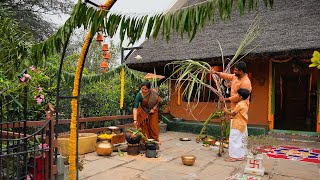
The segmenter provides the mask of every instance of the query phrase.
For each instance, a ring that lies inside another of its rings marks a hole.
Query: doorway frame
[[[273,130],[274,128],[274,124],[275,104],[275,68],[274,63],[283,63],[288,62],[292,60],[292,58],[290,58],[286,60],[276,60],[271,58],[269,61],[268,74],[269,77],[268,78],[269,85],[268,90],[268,112],[267,121],[269,128],[269,130]],[[320,131],[320,72],[318,69],[317,84],[317,106],[316,111],[317,109],[316,115],[317,113],[316,120],[316,132],[319,133]]]

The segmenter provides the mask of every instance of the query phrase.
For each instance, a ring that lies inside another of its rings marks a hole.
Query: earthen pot
[[[131,132],[126,132],[125,134],[125,138],[128,143],[131,144],[139,144],[141,139],[142,138],[140,134],[136,133],[138,134],[135,134]]]

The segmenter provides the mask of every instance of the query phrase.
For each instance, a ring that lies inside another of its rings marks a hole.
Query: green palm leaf
[[[84,26],[86,28],[90,26],[92,37],[96,32],[100,24],[108,34],[109,36],[113,37],[118,29],[122,32],[121,39],[123,42],[124,32],[126,32],[130,42],[132,44],[138,40],[142,35],[142,31],[147,24],[146,37],[149,37],[151,30],[153,38],[157,38],[160,28],[164,28],[163,35],[165,34],[167,41],[170,37],[170,30],[168,27],[175,29],[183,37],[184,33],[186,32],[191,40],[195,37],[199,25],[203,28],[207,20],[214,21],[216,8],[219,10],[221,20],[230,19],[233,6],[233,0],[210,0],[182,9],[170,13],[170,17],[165,14],[161,14],[150,16],[137,16],[133,17],[123,14],[119,15],[110,13],[108,10],[101,14],[100,15],[100,10],[96,10],[88,7],[80,1],[74,7],[70,18],[66,21],[65,25],[58,30],[58,31],[45,41],[32,46],[32,52],[34,57],[38,60],[43,60],[43,58],[61,50],[61,44],[66,43],[74,29]],[[251,12],[258,4],[260,0],[238,0],[236,2],[240,12],[243,12],[244,6],[248,1],[248,11]],[[273,0],[264,0],[266,7],[272,7],[273,3]],[[127,24],[119,25],[127,21],[131,24]],[[146,23],[146,18],[150,20]]]

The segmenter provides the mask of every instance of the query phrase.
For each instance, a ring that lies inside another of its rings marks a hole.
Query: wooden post
[[[80,128],[79,129],[81,130],[86,129],[86,122],[81,122],[80,124]]]
[[[50,137],[46,132],[46,136],[45,140],[47,144],[48,144],[50,148],[49,152],[49,156],[46,158],[49,158],[48,164],[45,167],[45,178],[50,177],[49,179],[53,180],[55,179],[54,175],[56,174],[56,166],[54,169],[54,161],[53,157],[54,153],[54,149],[56,146],[54,142],[54,125],[53,121],[54,119],[53,115],[55,110],[54,109],[50,103],[49,102],[45,110],[46,116],[46,120],[44,121],[48,122],[49,120],[49,126],[47,126],[46,131],[48,131],[49,129]]]

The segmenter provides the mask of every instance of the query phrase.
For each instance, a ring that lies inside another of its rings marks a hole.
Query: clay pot
[[[139,155],[140,153],[139,146],[141,145],[137,144],[128,144],[127,150],[127,154],[130,155]]]
[[[128,143],[131,144],[139,144],[141,139],[142,138],[140,134],[134,134],[131,132],[126,132],[125,134],[125,138]]]
[[[113,144],[106,140],[102,141],[101,141],[97,143],[96,149],[96,153],[101,156],[107,156],[111,155],[112,151],[113,153],[113,148],[114,148]]]

